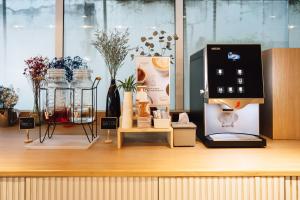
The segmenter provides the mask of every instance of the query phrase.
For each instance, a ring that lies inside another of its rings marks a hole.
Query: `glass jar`
[[[45,117],[46,121],[64,122],[68,122],[69,120],[70,97],[70,94],[69,85],[66,79],[65,73],[65,69],[48,69],[47,74],[47,82],[46,87],[48,90],[47,96],[46,105]]]
[[[93,121],[94,117],[93,105],[93,101],[92,88],[93,82],[91,79],[91,75],[92,71],[87,69],[75,69],[73,72],[73,81],[71,82],[71,86],[74,90],[74,105],[73,116],[70,116],[72,121],[75,123],[89,123]]]
[[[137,86],[136,103],[138,117],[149,117],[150,115],[150,106],[149,108],[150,103],[147,92],[146,93],[147,87],[145,86]]]

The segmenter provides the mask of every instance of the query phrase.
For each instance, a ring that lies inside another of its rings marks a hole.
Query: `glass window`
[[[185,0],[184,3],[185,17],[184,15],[185,35],[184,41],[185,48],[184,63],[185,67],[184,78],[184,95],[185,109],[189,109],[189,59],[192,54],[204,48],[206,44],[211,43],[260,43],[263,50],[275,47],[300,47],[300,1],[296,0],[291,1],[285,0],[198,0]]]
[[[164,30],[168,33],[174,33],[175,29],[174,15],[174,0],[152,0],[148,1],[140,0],[103,0],[99,1],[93,0],[89,1],[79,0],[70,0],[65,1],[64,30],[64,56],[80,56],[87,60],[90,68],[92,69],[95,75],[100,75],[102,79],[99,85],[100,97],[99,96],[98,108],[105,111],[106,96],[108,88],[110,84],[110,77],[105,65],[104,61],[101,56],[91,44],[95,30],[102,29],[112,30],[116,28],[122,31],[128,28],[130,35],[130,46],[134,47],[140,44],[140,37],[144,34],[147,36],[151,34],[155,30]],[[116,79],[123,79],[128,76],[135,73],[135,65],[128,54],[124,65],[120,70]],[[174,108],[175,102],[175,78],[173,75],[171,82],[171,108]],[[172,66],[172,70],[171,74],[175,74],[175,66]]]
[[[50,57],[54,57],[54,48],[55,42],[54,38],[55,6],[55,0],[7,0],[5,1],[1,1],[0,5],[1,9],[0,14],[0,57],[0,84],[7,86],[11,85],[18,89],[20,97],[19,102],[16,107],[23,110],[31,110],[33,107],[33,97],[31,89],[27,80],[22,74],[24,67],[24,59],[37,55],[41,55]]]

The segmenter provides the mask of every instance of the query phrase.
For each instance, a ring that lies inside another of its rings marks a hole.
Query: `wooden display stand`
[[[126,129],[122,128],[118,128],[117,135],[117,141],[118,149],[120,149],[122,145],[123,141],[124,133],[128,134],[133,133],[133,134],[144,133],[167,133],[168,142],[170,146],[170,148],[173,148],[173,129],[172,127],[166,128],[140,128],[135,127]]]

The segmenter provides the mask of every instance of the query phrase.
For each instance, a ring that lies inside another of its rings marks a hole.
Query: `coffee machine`
[[[259,104],[264,104],[263,80],[262,72],[261,49],[260,45],[256,44],[209,44],[203,49],[192,55],[190,59],[190,109],[192,113],[199,113],[199,119],[197,135],[207,147],[266,147],[266,140],[260,136],[259,127]]]

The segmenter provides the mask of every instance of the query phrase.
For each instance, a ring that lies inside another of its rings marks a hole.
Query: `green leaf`
[[[132,75],[127,78],[125,78],[124,82],[120,80],[118,80],[119,84],[118,83],[117,87],[124,90],[125,91],[131,92],[129,91],[135,92],[136,90],[136,85],[137,83],[135,81],[135,77],[136,76]]]
[[[149,40],[152,40],[154,38],[152,37],[148,37]]]
[[[163,30],[160,31],[161,34],[165,34],[167,32]]]

